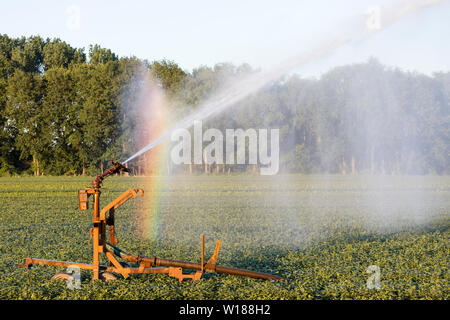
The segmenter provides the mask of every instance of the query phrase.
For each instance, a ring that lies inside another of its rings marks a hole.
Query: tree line
[[[60,39],[44,39],[38,36],[15,38],[0,34],[0,175],[28,174],[41,175],[61,175],[98,174],[111,159],[125,159],[141,148],[135,141],[134,120],[128,113],[123,102],[137,95],[135,81],[142,69],[151,70],[170,101],[168,112],[177,115],[191,114],[200,103],[212,95],[225,79],[238,79],[241,75],[256,72],[247,64],[237,66],[223,62],[212,67],[201,66],[187,73],[173,61],[163,60],[150,62],[133,57],[119,57],[109,49],[92,44],[85,53],[85,48],[75,48]],[[280,172],[360,174],[445,174],[450,172],[450,72],[435,73],[431,76],[386,67],[373,58],[365,63],[337,67],[316,79],[303,78],[294,74],[269,84],[263,89],[232,106],[230,111],[209,120],[203,125],[220,129],[233,128],[280,128]],[[256,169],[250,165],[199,167],[174,166],[167,163],[168,172],[251,172]]]

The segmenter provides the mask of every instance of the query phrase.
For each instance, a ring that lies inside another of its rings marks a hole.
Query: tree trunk
[[[354,155],[353,157],[352,155],[351,162],[351,174],[354,175],[356,174],[355,159]]]
[[[375,172],[374,155],[374,148],[372,145],[370,153],[370,166],[371,174],[373,175]]]
[[[208,167],[207,161],[206,150],[204,150],[203,153],[204,169],[205,174],[207,174],[209,172]]]
[[[136,160],[137,167],[136,171],[137,175],[141,175],[141,158],[139,155]]]
[[[342,175],[346,175],[346,163],[344,157],[342,157]]]
[[[36,157],[36,176],[39,176],[40,175],[39,162],[39,161]]]

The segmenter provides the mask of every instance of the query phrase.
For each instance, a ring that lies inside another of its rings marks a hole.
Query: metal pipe
[[[147,257],[135,256],[131,255],[112,245],[108,243],[106,245],[106,249],[117,255],[123,259],[130,262],[140,263],[144,262],[151,266],[157,266],[180,267],[185,269],[202,270],[210,272],[215,272],[223,274],[228,274],[253,278],[257,279],[274,280],[287,280],[287,279],[277,276],[265,273],[258,272],[242,269],[233,268],[207,264],[202,267],[202,265],[198,263],[168,259],[164,259],[156,257]]]
[[[258,272],[242,269],[218,266],[212,266],[206,263],[204,270],[211,272],[215,272],[223,274],[228,274],[253,278],[259,279],[272,280],[287,280],[281,277],[265,273]],[[155,262],[155,266],[164,266],[179,267],[187,269],[202,270],[201,264],[190,262],[174,260],[158,258],[154,257],[156,258],[152,258]]]

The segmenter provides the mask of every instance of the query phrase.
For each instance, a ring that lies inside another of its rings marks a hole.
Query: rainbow
[[[168,141],[158,145],[148,152],[141,155],[137,158],[137,173],[144,177],[143,189],[145,193],[144,204],[137,215],[139,228],[139,232],[143,238],[151,240],[156,240],[159,236],[160,227],[162,222],[161,202],[163,195],[165,184],[164,170],[167,170],[168,158]],[[168,126],[168,104],[163,90],[158,86],[149,72],[145,72],[143,80],[144,85],[141,85],[140,99],[137,108],[138,119],[136,119],[137,126],[135,129],[136,140],[140,146],[144,146],[158,138],[165,131]]]

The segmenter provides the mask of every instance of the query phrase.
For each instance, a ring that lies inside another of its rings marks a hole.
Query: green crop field
[[[60,267],[36,266],[31,270],[12,267],[28,257],[90,263],[92,252],[89,240],[92,212],[77,210],[77,190],[90,185],[91,177],[32,177],[0,178],[0,299],[449,299],[448,275],[450,232],[450,176],[372,177],[287,175],[283,176],[197,176],[164,178],[158,194],[152,194],[152,189],[147,189],[144,197],[130,200],[116,211],[116,227],[119,247],[129,253],[196,262],[200,262],[200,234],[206,235],[206,257],[212,255],[216,239],[222,240],[218,265],[247,269],[280,275],[290,281],[275,282],[208,273],[199,281],[194,282],[187,280],[180,284],[177,279],[162,275],[137,275],[111,282],[91,281],[92,273],[82,270],[81,289],[70,289],[63,283],[50,279],[56,273],[65,270]],[[105,181],[101,204],[106,204],[128,188],[145,187],[145,177],[113,177]],[[380,289],[368,289],[367,282],[372,275],[366,271],[372,264],[379,267]],[[147,199],[154,199],[153,220],[141,219],[138,213]],[[150,229],[149,237],[141,235],[143,227]]]

